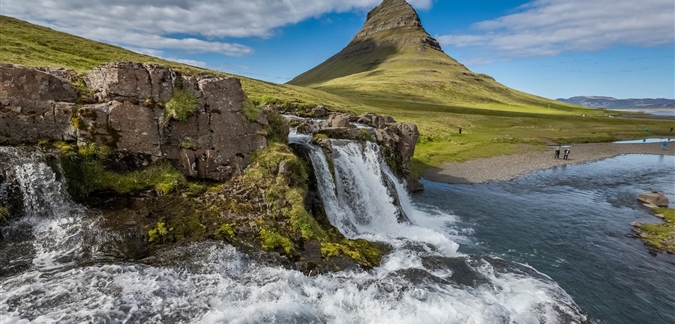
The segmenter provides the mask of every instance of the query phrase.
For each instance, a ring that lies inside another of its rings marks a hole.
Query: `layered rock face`
[[[0,145],[34,144],[41,140],[77,141],[81,145],[92,143],[104,144],[114,149],[114,154],[109,164],[120,171],[127,171],[159,161],[168,161],[175,165],[187,176],[221,181],[229,179],[233,174],[245,168],[249,162],[249,153],[266,146],[265,137],[259,133],[267,122],[264,115],[255,122],[249,122],[243,112],[245,96],[238,79],[213,77],[208,75],[185,76],[162,66],[125,62],[107,63],[90,71],[83,80],[91,91],[78,90],[65,78],[49,74],[49,72],[12,65],[0,65]],[[185,120],[176,120],[168,115],[166,105],[178,90],[185,92],[196,101],[194,109]]]
[[[377,45],[386,44],[415,44],[442,51],[440,44],[426,32],[422,25],[420,18],[412,6],[404,0],[384,0],[381,4],[369,12],[364,26],[356,35],[347,47],[354,46],[364,41],[373,40]]]

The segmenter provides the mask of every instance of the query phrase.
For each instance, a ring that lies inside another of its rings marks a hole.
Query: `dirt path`
[[[424,172],[423,177],[429,180],[448,183],[482,183],[494,181],[506,181],[531,172],[549,169],[557,166],[578,164],[596,161],[625,154],[638,154],[675,155],[675,142],[671,142],[665,152],[662,148],[660,143],[642,144],[622,144],[604,143],[578,144],[572,146],[569,160],[563,160],[561,151],[561,159],[554,159],[554,148],[541,152],[535,152],[531,151],[520,155],[512,155],[481,159],[460,163],[449,163],[440,168],[430,169]]]

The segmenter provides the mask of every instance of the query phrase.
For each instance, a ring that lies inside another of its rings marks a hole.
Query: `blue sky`
[[[500,82],[516,89],[550,98],[569,97],[579,95],[600,95],[620,98],[675,97],[675,3],[671,0],[536,0],[530,1],[506,0],[498,1],[412,0],[428,32],[440,41],[445,52],[476,72],[490,74]],[[144,53],[281,84],[318,64],[342,49],[363,25],[367,11],[378,4],[380,0],[211,0],[199,1],[177,0],[121,0],[112,5],[106,0],[27,0],[1,4],[0,13],[85,37],[116,44]]]

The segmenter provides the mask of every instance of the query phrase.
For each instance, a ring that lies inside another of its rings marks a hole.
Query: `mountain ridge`
[[[653,108],[675,108],[675,99],[659,98],[634,98],[620,99],[604,96],[577,96],[569,98],[560,98],[556,100],[571,104],[579,105],[591,108],[625,109],[637,109],[642,108],[646,109]]]
[[[473,72],[465,66],[444,52],[437,40],[430,36],[424,28],[421,19],[413,7],[404,0],[384,0],[381,4],[370,11],[363,26],[343,49],[322,63],[292,79],[288,84],[308,87],[351,98],[363,98],[390,101],[420,102],[445,105],[450,104],[467,106],[504,105],[535,105],[541,107],[550,106],[563,109],[572,108],[563,103],[514,90],[499,83],[491,76]]]

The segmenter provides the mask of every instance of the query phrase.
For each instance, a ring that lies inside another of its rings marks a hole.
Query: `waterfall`
[[[455,216],[415,205],[400,182],[383,162],[376,144],[332,140],[332,163],[335,175],[323,150],[311,143],[311,137],[291,132],[291,140],[308,148],[320,195],[331,223],[349,238],[361,238],[388,243],[393,249],[383,260],[381,266],[370,271],[353,270],[310,277],[296,271],[268,265],[222,242],[207,241],[161,251],[150,259],[161,260],[162,266],[152,266],[152,260],[134,263],[86,257],[87,251],[95,248],[86,237],[100,235],[99,225],[89,211],[70,199],[58,174],[58,163],[48,163],[49,157],[42,152],[0,147],[0,166],[20,188],[25,216],[10,220],[5,229],[29,228],[32,236],[24,242],[32,245],[30,268],[0,275],[0,323],[75,323],[79,322],[112,323],[467,323],[582,323],[585,317],[564,290],[549,278],[528,267],[492,259],[463,256],[458,252],[451,228]],[[0,243],[0,252],[5,253],[13,238],[10,232]],[[400,209],[407,215],[403,221],[399,216]]]
[[[60,170],[60,165],[57,159],[39,150],[8,147],[0,147],[0,160],[8,180],[14,182],[18,188],[13,194],[20,195],[20,199],[23,203],[23,217],[15,221],[3,231],[3,237],[11,242],[13,236],[23,236],[27,227],[33,237],[33,257],[32,262],[34,266],[44,270],[71,265],[74,260],[82,257],[85,250],[82,243],[84,227],[90,225],[82,221],[85,211],[72,201],[67,191],[63,177],[59,177],[53,168]],[[56,161],[53,166],[48,165],[49,161]]]
[[[311,143],[311,137],[292,131],[290,135],[291,142],[305,146],[309,151],[319,191],[329,220],[336,227],[346,236],[353,239],[360,238],[385,242],[394,246],[402,246],[421,243],[426,244],[426,248],[442,251],[445,256],[457,256],[458,245],[446,231],[419,226],[417,221],[421,216],[430,216],[420,209],[413,206],[404,184],[396,178],[384,160],[376,143],[344,140],[331,140],[332,153],[331,157],[334,170],[330,170],[330,164],[322,148]],[[433,218],[434,225],[440,229],[445,228],[456,220],[454,216],[445,214],[436,214]]]

